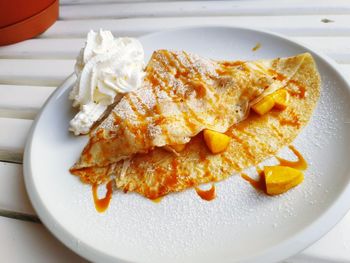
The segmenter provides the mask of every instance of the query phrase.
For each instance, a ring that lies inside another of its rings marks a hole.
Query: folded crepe
[[[72,171],[94,167],[102,167],[120,160],[129,158],[136,153],[146,153],[156,147],[189,143],[190,139],[205,129],[209,129],[225,133],[229,127],[245,119],[248,115],[250,105],[265,96],[284,86],[296,72],[303,60],[303,56],[281,59],[265,60],[250,62],[243,62],[239,61],[231,62],[227,61],[219,62],[183,52],[172,52],[165,50],[159,50],[154,53],[146,69],[146,75],[143,87],[137,91],[126,94],[114,108],[109,115],[92,133],[88,144],[83,151],[80,160],[73,166]]]
[[[254,165],[275,154],[284,146],[291,143],[310,118],[320,94],[320,80],[315,64],[310,54],[302,54],[294,57],[250,62],[216,62],[182,52],[156,51],[146,69],[147,75],[144,88],[133,93],[127,94],[94,132],[78,163],[71,169],[72,173],[79,176],[85,182],[93,184],[104,182],[113,176],[116,182],[116,186],[124,191],[134,191],[152,199],[204,183],[221,180],[250,166]],[[271,111],[261,117],[249,111],[250,106],[283,86],[292,95],[287,109],[283,111]],[[223,153],[213,154],[208,150],[200,132],[205,128],[225,133],[232,138],[228,148]],[[162,146],[187,143],[185,150],[177,154],[165,150]],[[140,108],[144,109],[143,114],[127,114],[122,109],[133,109],[127,112],[142,112],[137,107],[135,101],[142,102]],[[151,97],[159,97],[154,103],[143,103]],[[160,96],[164,90],[164,96]]]

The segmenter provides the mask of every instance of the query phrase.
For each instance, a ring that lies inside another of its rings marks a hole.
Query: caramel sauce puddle
[[[197,187],[195,187],[196,192],[200,198],[207,201],[211,201],[211,200],[215,199],[216,195],[216,189],[214,184],[212,184],[211,188],[208,190],[202,190]]]
[[[112,185],[113,181],[109,181],[106,186],[106,190],[107,190],[105,197],[100,199],[98,196],[97,192],[98,186],[99,185],[95,184],[92,186],[93,197],[96,210],[100,213],[102,213],[106,211],[109,206],[110,201],[112,197],[113,188]]]

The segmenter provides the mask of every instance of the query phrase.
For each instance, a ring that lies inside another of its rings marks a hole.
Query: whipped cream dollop
[[[82,48],[77,58],[75,66],[75,73],[77,77],[76,83],[69,95],[69,99],[73,100],[73,107],[79,107],[80,111],[70,122],[69,130],[75,133],[75,135],[86,134],[90,131],[91,126],[101,117],[109,105],[113,103],[118,96],[134,90],[140,88],[142,84],[144,75],[144,51],[140,42],[134,38],[115,38],[110,31],[101,30],[98,32],[90,31],[87,36],[87,40],[84,48]]]

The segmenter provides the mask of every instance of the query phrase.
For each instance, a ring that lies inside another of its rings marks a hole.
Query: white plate
[[[350,118],[350,100],[349,86],[336,68],[334,63],[322,55],[292,41],[270,33],[240,28],[222,27],[182,28],[141,37],[148,58],[155,49],[163,48],[189,51],[215,59],[240,60],[289,56],[308,51],[314,55],[323,81],[321,99],[310,123],[302,132],[294,143],[307,159],[310,165],[303,184],[283,195],[275,197],[268,197],[258,193],[237,175],[217,184],[217,198],[211,202],[201,201],[192,189],[178,194],[168,195],[158,205],[136,194],[114,193],[109,210],[101,215],[95,211],[90,186],[82,184],[77,178],[69,174],[68,170],[78,157],[86,142],[86,137],[75,137],[68,132],[68,123],[74,114],[67,96],[74,82],[74,77],[68,78],[48,100],[34,124],[25,150],[24,169],[26,186],[32,202],[41,220],[56,237],[77,253],[90,260],[104,262],[138,261],[147,262],[270,262],[284,259],[300,251],[318,239],[340,220],[350,206],[349,168],[350,144],[350,125],[346,123]],[[255,52],[251,50],[257,43],[261,43],[261,48]]]

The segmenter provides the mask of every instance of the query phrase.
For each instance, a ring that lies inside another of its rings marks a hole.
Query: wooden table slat
[[[72,60],[75,59],[80,49],[86,40],[83,38],[77,38],[59,39],[54,39],[33,39],[16,44],[0,48],[0,59],[33,59],[37,60],[42,59],[58,59],[56,60],[68,59]],[[328,55],[339,63],[350,63],[350,37],[290,37],[294,40],[304,43],[313,48],[319,50]]]
[[[7,127],[0,129],[0,161],[22,162],[23,153],[26,140],[32,121],[24,119],[4,118],[0,118],[0,127]]]
[[[79,51],[83,46],[85,39],[81,38],[74,39],[64,39],[60,38],[50,39],[31,39],[11,45],[0,47],[0,59],[14,59],[18,58],[23,59],[39,59],[43,58],[48,59],[58,59],[62,60],[67,59],[75,59]]]
[[[221,25],[250,27],[268,30],[283,34],[323,52],[338,62],[346,77],[350,78],[350,6],[348,0],[290,1],[257,0],[239,1],[189,1],[105,0],[60,0],[60,19],[47,31],[38,38],[0,48],[0,226],[2,250],[2,258],[7,261],[16,262],[23,262],[31,259],[36,262],[61,262],[64,257],[64,262],[83,262],[85,261],[63,246],[39,223],[26,222],[13,219],[31,220],[37,218],[25,191],[21,164],[25,141],[33,119],[48,96],[73,70],[75,58],[84,41],[86,34],[89,30],[102,28],[111,30],[117,36],[139,36],[156,31],[184,26]],[[350,258],[350,212],[341,223],[322,239],[298,255],[283,262],[292,263],[319,262],[348,262]],[[81,3],[89,3],[82,7]]]
[[[48,262],[53,263],[68,262],[66,263],[75,262],[86,262],[86,261],[72,252],[63,245],[41,224],[29,222],[24,222],[19,220],[15,220],[3,217],[0,217],[0,229],[1,257],[4,262],[10,262],[14,263],[27,262],[45,263]]]
[[[13,59],[0,59],[0,84],[34,85],[52,86],[56,86],[58,85],[73,72],[74,68],[75,60],[41,60]]]
[[[202,16],[223,16],[228,15],[243,16],[280,15],[331,14],[350,14],[350,6],[346,0],[337,0],[333,1],[325,0],[312,1],[296,0],[288,2],[280,1],[267,0],[262,3],[261,1],[195,1],[169,2],[119,3],[95,4],[87,5],[81,8],[81,5],[75,5],[61,6],[60,15],[61,20],[95,19],[118,18],[151,17]]]
[[[149,0],[60,0],[60,6],[69,5],[84,4],[84,6],[91,4],[95,4],[97,3],[101,5],[112,3],[122,3],[135,2],[139,3],[151,1]],[[151,0],[154,2],[171,2],[175,1],[179,2],[182,0],[154,0],[156,1]],[[194,1],[199,1],[197,0],[191,0]]]
[[[27,193],[25,189],[22,169],[22,165],[19,164],[0,162],[0,216],[2,215],[1,210],[11,211],[32,215],[36,215],[36,214],[29,200]]]
[[[91,29],[97,30],[101,28],[110,30],[117,36],[137,36],[157,31],[179,27],[213,25],[251,27],[268,30],[291,36],[344,36],[348,35],[350,28],[350,15],[318,15],[298,16],[294,16],[231,16],[209,17],[189,17],[145,18],[115,19],[103,19],[58,21],[44,33],[39,37],[44,38],[72,38],[85,37],[87,32]],[[325,18],[329,19],[329,23],[322,22]]]
[[[40,109],[50,94],[54,91],[55,87],[43,86],[29,86],[7,85],[0,85],[0,117],[4,117],[34,119],[37,113]]]
[[[0,59],[0,85],[31,85],[54,86],[58,85],[68,76],[73,72],[74,68],[75,60],[73,59],[66,60],[54,59]],[[318,49],[323,50],[333,58],[339,60],[338,62],[349,63],[350,61],[350,53],[346,53],[350,46],[345,44],[350,42],[347,37],[347,42],[342,46],[337,49],[336,47],[331,47],[334,42],[332,41],[319,42],[322,44],[318,44]],[[309,38],[304,42],[313,47],[316,45],[312,45],[313,41],[308,43]],[[324,41],[324,38],[320,39]],[[72,52],[72,54],[77,52]]]

